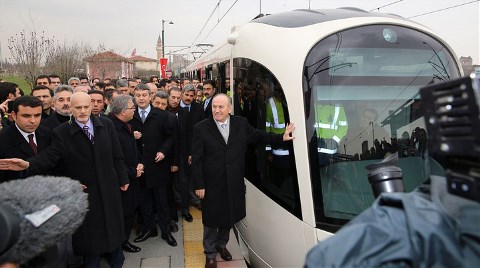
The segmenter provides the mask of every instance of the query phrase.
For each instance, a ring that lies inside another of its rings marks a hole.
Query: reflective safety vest
[[[271,133],[278,134],[283,134],[285,131],[286,125],[285,121],[285,117],[282,103],[278,100],[272,97],[266,102],[266,131]],[[273,149],[271,154],[278,155],[289,155],[289,151],[282,149]],[[265,150],[272,150],[268,145]]]
[[[348,129],[348,125],[347,120],[343,106],[336,104],[335,106],[331,105],[316,105],[316,121],[315,126],[318,139],[330,140],[334,140],[336,142],[336,146],[328,146],[328,143],[324,144],[322,148],[320,144],[319,145],[318,152],[329,154],[335,154],[337,151],[337,147],[341,140],[346,134]]]

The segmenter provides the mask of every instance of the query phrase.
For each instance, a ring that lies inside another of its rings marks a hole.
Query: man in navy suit
[[[144,173],[140,180],[140,188],[143,196],[142,205],[142,213],[144,221],[143,231],[138,237],[134,239],[134,243],[142,242],[151,237],[158,236],[154,212],[154,208],[156,208],[159,216],[158,221],[162,234],[162,239],[166,240],[170,246],[177,246],[177,243],[170,230],[170,213],[167,198],[167,190],[171,180],[170,171],[171,163],[168,159],[172,157],[173,133],[173,129],[170,128],[168,116],[167,112],[153,107],[150,102],[151,97],[150,92],[150,88],[144,84],[139,84],[135,87],[134,96],[137,107],[134,114],[133,119],[129,121],[134,131],[134,135],[137,141],[137,148],[139,149],[141,161],[144,166]]]

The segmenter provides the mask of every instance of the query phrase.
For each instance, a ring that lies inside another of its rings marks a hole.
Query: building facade
[[[133,77],[134,62],[122,56],[111,51],[107,51],[105,52],[99,53],[85,59],[87,63],[87,74],[90,79],[97,77],[102,79],[107,78],[114,78],[118,79],[124,77],[130,78]]]

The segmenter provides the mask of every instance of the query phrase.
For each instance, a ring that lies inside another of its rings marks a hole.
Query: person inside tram
[[[273,95],[269,97],[266,103],[266,132],[277,134],[285,133],[285,125],[289,122],[289,116],[285,98],[283,94],[282,89],[279,83],[275,82],[273,86]],[[274,185],[280,189],[286,181],[291,180],[292,172],[292,164],[289,149],[286,145],[282,144],[282,145],[273,146],[267,145],[266,149],[267,151],[267,158],[269,162],[270,171],[272,175]],[[288,188],[292,187],[285,187]]]
[[[318,140],[318,154],[320,166],[326,166],[336,161],[336,156],[338,152],[340,142],[345,136],[349,128],[345,110],[342,104],[338,103],[325,103],[327,104],[318,103],[315,109],[316,113],[316,118],[315,129]]]

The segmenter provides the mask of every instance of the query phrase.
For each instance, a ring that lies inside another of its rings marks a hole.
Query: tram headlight
[[[395,43],[397,40],[397,33],[393,30],[388,28],[384,28],[386,29],[383,29],[383,36],[386,41],[390,43]]]

